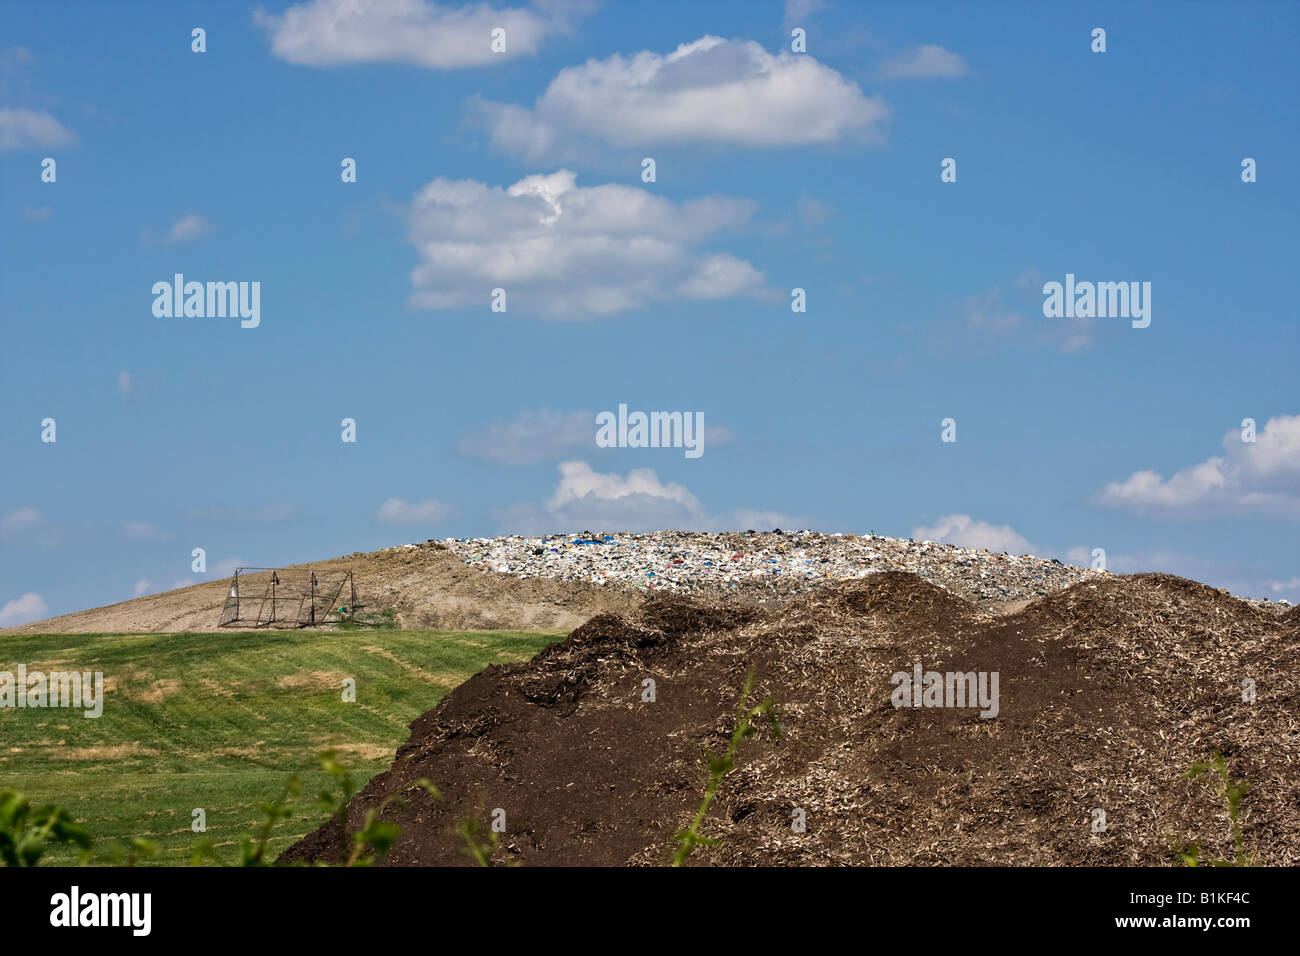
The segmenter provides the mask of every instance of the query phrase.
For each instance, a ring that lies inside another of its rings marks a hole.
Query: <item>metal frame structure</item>
[[[304,628],[352,619],[358,604],[352,570],[322,571],[319,579],[315,568],[297,569],[240,567],[233,573],[219,624],[220,627],[265,628]],[[247,595],[241,594],[241,575],[267,573],[271,574],[264,586],[255,586]],[[346,606],[337,603],[347,587],[350,597]],[[247,613],[255,602],[257,606],[256,614]]]

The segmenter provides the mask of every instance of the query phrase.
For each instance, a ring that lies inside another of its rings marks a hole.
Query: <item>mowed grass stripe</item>
[[[294,772],[304,784],[294,816],[277,827],[271,850],[278,852],[324,820],[312,800],[329,782],[315,762],[318,751],[335,746],[359,784],[390,765],[394,749],[408,738],[410,721],[436,704],[447,691],[491,663],[528,659],[562,632],[456,632],[383,630],[332,632],[287,631],[149,635],[23,635],[0,639],[0,672],[39,663],[63,671],[101,671],[107,685],[102,718],[88,721],[79,711],[60,709],[0,709],[0,788],[18,789],[38,803],[62,804],[101,841],[143,836],[159,844],[163,864],[187,863],[194,844],[203,837],[232,849],[261,822],[260,804],[276,797]],[[357,704],[342,702],[342,678],[357,680]],[[206,810],[207,834],[190,831],[193,809]],[[56,849],[46,862],[71,863],[76,853]]]

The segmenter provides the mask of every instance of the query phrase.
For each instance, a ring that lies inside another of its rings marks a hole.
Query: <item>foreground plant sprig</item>
[[[349,867],[371,866],[386,855],[402,831],[399,825],[379,819],[390,804],[402,805],[404,799],[398,794],[390,794],[379,806],[367,810],[361,829],[349,834],[347,830],[347,810],[356,789],[352,776],[337,758],[336,751],[326,750],[319,755],[320,766],[337,784],[339,795],[323,790],[317,795],[317,808],[328,812],[339,829],[341,865]],[[267,857],[266,850],[274,828],[280,822],[292,816],[290,805],[293,799],[301,794],[301,784],[296,774],[289,779],[277,800],[262,804],[263,822],[255,838],[245,838],[241,844],[240,866],[255,867],[277,865]],[[225,861],[216,851],[211,841],[202,841],[195,849],[193,863],[206,859],[225,866]],[[430,781],[420,778],[406,790],[423,789],[437,800],[442,795]]]
[[[34,867],[51,844],[72,843],[88,851],[93,840],[87,830],[76,823],[65,809],[49,804],[33,808],[25,796],[13,790],[2,790],[0,794],[0,864],[10,867]]]
[[[781,731],[772,698],[768,697],[757,705],[749,706],[755,680],[754,671],[752,667],[746,677],[736,708],[732,734],[725,752],[720,756],[710,753],[709,760],[710,775],[703,799],[690,825],[674,834],[678,844],[671,866],[680,867],[699,846],[716,846],[718,841],[702,834],[701,829],[704,819],[726,776],[735,766],[735,756],[741,742],[756,733],[755,720],[764,718],[775,736],[780,739]]]
[[[1235,860],[1217,859],[1201,860],[1199,842],[1193,842],[1186,848],[1178,852],[1179,859],[1187,866],[1199,866],[1203,862],[1215,867],[1246,867],[1259,865],[1259,859],[1247,853],[1244,846],[1244,837],[1239,817],[1242,803],[1251,786],[1247,779],[1232,777],[1221,754],[1216,750],[1209,761],[1195,763],[1182,776],[1182,780],[1194,780],[1212,773],[1217,777],[1218,789],[1228,811],[1236,854]]]

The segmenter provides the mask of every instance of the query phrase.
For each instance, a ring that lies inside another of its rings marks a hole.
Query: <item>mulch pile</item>
[[[1268,864],[1300,864],[1300,618],[1266,613],[1221,591],[1166,574],[1109,576],[1054,592],[1013,615],[995,616],[906,572],[887,572],[797,595],[778,607],[745,607],[673,595],[651,600],[629,616],[600,614],[525,664],[493,666],[463,684],[415,722],[390,771],[375,777],[350,806],[350,827],[359,827],[366,810],[426,777],[443,791],[439,802],[416,790],[383,814],[404,828],[386,864],[469,865],[456,823],[504,809],[507,825],[493,860],[531,865],[663,865],[673,856],[673,834],[691,820],[708,777],[706,752],[725,749],[738,693],[751,666],[757,672],[756,699],[773,698],[783,731],[779,739],[765,726],[745,742],[702,828],[720,844],[696,850],[693,865],[1170,865],[1176,848],[1198,840],[1208,856],[1233,855],[1225,804],[1209,782],[1179,779],[1190,765],[1221,751],[1233,775],[1252,781],[1241,815],[1248,849]],[[891,675],[919,662],[925,671],[998,672],[1000,713],[983,719],[976,708],[895,708]],[[335,860],[338,831],[327,824],[288,850],[285,860]],[[642,701],[645,678],[654,679],[655,700]],[[796,809],[806,816],[806,833],[791,828]],[[1246,678],[1254,680],[1254,702],[1242,700]],[[1105,813],[1105,830],[1094,832],[1098,808]]]

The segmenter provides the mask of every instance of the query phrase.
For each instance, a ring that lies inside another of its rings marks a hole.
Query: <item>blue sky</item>
[[[228,573],[233,564],[281,565],[436,537],[573,530],[802,527],[930,538],[1085,562],[1101,547],[1112,571],[1169,570],[1252,596],[1300,600],[1300,396],[1295,306],[1298,4],[548,3],[512,8],[403,0],[312,3],[8,3],[0,13],[0,307],[3,311],[0,525],[0,626],[103,604]],[[705,454],[688,459],[681,448],[597,448],[594,415],[618,407],[703,413]],[[1077,280],[1151,283],[1151,321],[1045,318],[1043,284]],[[260,320],[155,316],[153,285],[178,273],[190,280],[260,282]],[[208,574],[191,573],[193,548],[206,549]],[[356,159],[357,182],[341,181],[343,158]],[[506,312],[491,311],[492,288],[506,289]],[[792,289],[806,290],[807,312],[791,311]],[[941,442],[942,419],[956,420],[956,442]],[[806,31],[806,53],[791,52],[793,28]],[[1243,158],[1256,160],[1257,182],[1242,182]],[[505,53],[490,49],[495,25],[505,27]],[[356,420],[356,442],[341,441],[342,419]],[[191,50],[193,28],[206,30],[206,52]],[[41,181],[44,158],[56,160],[56,182]],[[1095,27],[1106,29],[1106,52],[1092,52]],[[947,157],[956,159],[956,182],[939,178]],[[1244,418],[1256,421],[1255,442],[1240,440]],[[41,441],[45,418],[56,420],[56,442]],[[643,158],[655,159],[656,181],[642,181]]]

